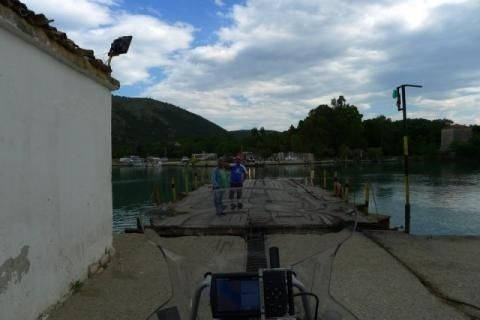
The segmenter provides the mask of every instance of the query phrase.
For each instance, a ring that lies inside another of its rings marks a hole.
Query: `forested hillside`
[[[166,152],[175,150],[182,141],[197,137],[221,136],[227,134],[227,131],[206,119],[200,116],[173,105],[148,98],[133,98],[116,96],[112,96],[112,134],[113,156],[118,157],[130,154],[138,154],[143,156],[148,154],[157,155],[162,155]]]

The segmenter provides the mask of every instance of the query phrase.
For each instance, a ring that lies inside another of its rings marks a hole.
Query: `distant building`
[[[192,160],[197,161],[215,160],[217,159],[217,154],[215,153],[203,153],[205,152],[197,154],[192,154]]]
[[[304,161],[306,161],[310,162],[315,160],[313,153],[302,153],[297,156]]]
[[[463,143],[467,142],[472,136],[472,130],[470,127],[456,124],[444,129],[442,129],[441,134],[441,146],[440,151],[447,151],[451,145],[451,144],[455,142],[459,143]]]
[[[110,68],[94,57],[92,51],[81,49],[63,33],[50,26],[48,19],[29,10],[17,0],[0,1],[0,295],[0,319],[37,319],[40,313],[63,297],[70,289],[71,284],[87,277],[89,265],[99,261],[112,247],[111,139],[111,91],[119,88],[119,83],[110,76]]]
[[[162,165],[162,162],[160,158],[158,157],[154,157],[150,156],[145,159],[145,165],[151,167],[158,167]]]
[[[271,160],[276,161],[281,161],[302,162],[309,162],[314,161],[314,157],[313,153],[304,153],[286,152],[288,153],[282,152],[277,152],[279,153],[274,153],[270,158]]]
[[[254,153],[252,152],[245,151],[240,153],[240,156],[243,161],[252,162],[253,162],[260,159],[260,157]]]
[[[277,152],[279,153],[275,153],[271,155],[270,159],[276,161],[281,161],[285,160],[285,153],[283,152]]]

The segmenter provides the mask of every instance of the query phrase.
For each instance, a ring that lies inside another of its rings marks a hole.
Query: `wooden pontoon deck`
[[[242,209],[231,210],[227,191],[224,196],[225,214],[221,216],[216,216],[213,200],[213,192],[209,186],[204,186],[189,194],[183,199],[171,206],[175,213],[173,216],[159,217],[152,218],[152,227],[161,236],[208,235],[245,235],[253,230],[262,232],[266,234],[277,233],[294,233],[327,232],[339,230],[347,223],[353,223],[357,211],[352,204],[348,204],[344,200],[332,196],[331,192],[315,187],[302,184],[299,180],[291,179],[261,179],[257,180],[246,180],[243,188]],[[370,226],[375,229],[389,221],[388,217],[358,214],[357,219],[360,226]]]

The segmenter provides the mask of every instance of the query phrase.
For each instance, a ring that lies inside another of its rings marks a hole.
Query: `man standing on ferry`
[[[229,198],[231,201],[231,210],[234,210],[236,206],[238,209],[242,209],[243,206],[241,200],[243,183],[246,178],[247,172],[246,168],[241,162],[241,158],[237,155],[234,160],[235,160],[235,164],[230,167],[230,187]],[[236,192],[237,204],[234,203],[234,196]]]

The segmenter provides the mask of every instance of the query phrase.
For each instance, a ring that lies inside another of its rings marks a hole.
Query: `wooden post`
[[[314,185],[314,177],[315,173],[314,169],[311,169],[310,174],[310,182],[313,187]]]
[[[189,191],[188,180],[188,174],[185,173],[185,172],[184,170],[184,175],[185,188],[185,192],[187,195]]]
[[[349,197],[349,180],[347,177],[345,181],[344,194],[344,198],[346,203],[348,203],[349,200],[348,195]]]
[[[326,171],[324,168],[323,173],[323,189],[326,190],[327,188],[327,182]]]
[[[365,209],[364,209],[366,214],[368,214],[369,204],[369,184],[367,183],[365,183],[365,201],[364,203]]]
[[[171,180],[172,196],[172,201],[175,202],[176,200],[176,193],[175,180],[172,176]]]
[[[210,177],[211,179],[209,171],[207,167],[207,166],[206,162],[204,166],[205,178],[205,183],[209,183]]]
[[[337,178],[337,171],[334,171],[333,187],[334,194],[336,190],[335,189],[335,178]]]
[[[157,184],[155,185],[154,186],[154,196],[157,207],[159,207],[161,203],[161,195],[159,189],[159,185]]]

